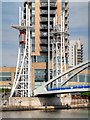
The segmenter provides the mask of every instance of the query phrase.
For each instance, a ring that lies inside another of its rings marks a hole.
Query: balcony
[[[45,14],[43,15],[48,14],[48,10],[41,10],[41,14]]]
[[[41,45],[47,45],[48,43],[47,39],[41,39]]]
[[[47,31],[48,29],[48,27],[46,26],[41,26],[40,30],[43,31]]]
[[[43,17],[42,19],[41,17],[41,21],[48,21],[48,18],[47,17]]]
[[[40,8],[43,9],[48,9],[48,3],[41,3],[41,4]],[[50,9],[56,9],[56,4],[54,3],[50,3]]]
[[[47,32],[42,32],[40,37],[45,38],[43,37],[47,38],[48,36]]]
[[[39,52],[45,52],[43,53],[48,52],[48,47],[43,46],[42,48],[41,46],[41,51]]]
[[[48,14],[48,10],[41,10],[41,14],[40,15],[45,17],[46,16],[47,18]],[[55,10],[50,10],[50,16],[53,16],[54,18],[55,14]]]
[[[47,24],[48,22],[48,18],[46,16],[45,18],[41,17],[40,23]],[[50,18],[50,24],[53,23],[53,18]]]
[[[42,53],[45,52],[43,53],[48,52],[48,47],[46,46],[42,46],[41,49],[40,53],[41,51]],[[52,52],[52,48],[50,48],[50,52]]]

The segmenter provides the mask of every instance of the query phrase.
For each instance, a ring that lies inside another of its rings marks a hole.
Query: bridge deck
[[[61,94],[72,93],[85,92],[86,92],[90,91],[90,85],[81,85],[77,86],[70,86],[58,88],[50,88],[46,89],[47,91],[40,93],[39,93],[34,96],[37,96],[44,95],[42,96],[46,95],[44,96],[49,95]]]
[[[65,90],[72,89],[70,90],[75,89],[83,89],[90,88],[90,85],[81,85],[77,86],[70,86],[58,88],[50,88],[46,90],[48,91],[61,90],[59,91]]]

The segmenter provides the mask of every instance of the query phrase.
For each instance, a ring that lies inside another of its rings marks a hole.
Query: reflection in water
[[[89,110],[87,109],[67,109],[69,110],[63,109],[65,110],[61,110],[47,111],[42,111],[38,110],[30,111],[14,111],[2,112],[2,118],[88,118],[88,114]],[[0,115],[1,117],[1,113],[0,111]]]

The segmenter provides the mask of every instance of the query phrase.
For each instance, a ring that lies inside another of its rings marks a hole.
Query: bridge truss
[[[75,76],[89,67],[90,67],[90,61],[86,61],[88,62],[84,62],[66,71],[54,78],[44,84],[35,90],[34,91],[34,95],[37,96],[41,95],[56,94],[61,94],[74,92],[89,91],[90,91],[90,86],[87,82],[87,85],[80,85],[82,86],[76,85],[78,86],[74,85],[71,85],[71,86],[66,83],[70,82],[70,79],[71,81],[74,76],[75,78]],[[63,77],[67,75],[66,74],[72,73],[70,72],[73,72],[73,74],[72,74],[62,82],[61,83],[60,85],[56,86],[55,86],[54,82],[58,80],[58,79]]]
[[[25,5],[26,11],[26,19],[23,18],[24,14],[23,16],[23,10],[22,12],[20,7],[19,12],[19,25],[13,25],[12,27],[19,30],[20,33],[19,38],[20,39],[19,44],[18,58],[17,62],[16,71],[14,82],[12,88],[10,97],[16,96],[21,97],[30,97],[31,95],[31,67],[32,69],[31,64],[32,66],[31,59],[31,55],[32,47],[31,49],[32,44],[31,46],[30,31],[30,6],[29,2],[26,2],[26,7]]]

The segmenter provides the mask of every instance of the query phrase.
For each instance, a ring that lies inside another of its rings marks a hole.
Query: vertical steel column
[[[52,79],[54,76],[54,69],[53,71],[54,67],[54,44],[52,40]]]
[[[62,61],[62,53],[63,55],[62,46],[62,15],[61,18],[61,75],[63,71],[62,68],[62,64],[63,66]],[[62,76],[61,78],[61,82],[63,82]]]
[[[50,0],[48,0],[48,82],[50,79]]]
[[[31,90],[30,85],[31,87],[31,46],[30,42],[31,44],[30,39],[30,27],[29,29],[30,23],[30,8],[29,4],[26,4],[26,27],[28,28],[26,28],[27,42],[27,47],[28,57],[27,55],[28,59],[27,57],[28,61],[27,59],[28,63],[27,67],[28,65],[28,97],[30,97],[30,92]]]
[[[19,25],[21,25],[21,19],[22,21],[21,16],[21,7],[19,7]]]
[[[56,76],[58,76],[58,63],[57,59],[58,53],[58,41],[56,37]],[[58,79],[56,82],[56,87],[58,87]]]
[[[66,58],[65,51],[66,53],[65,48],[65,12],[63,12],[63,31],[64,35],[63,36],[63,49],[64,53],[63,51],[64,57],[64,71],[66,71],[66,63],[67,65],[66,60]],[[68,78],[68,74],[66,74],[66,78]]]
[[[31,79],[32,81],[31,77],[32,78],[31,76],[32,72],[31,74],[32,70],[32,62],[31,64],[32,60],[31,55],[32,50],[31,47],[32,49],[31,45],[32,46],[31,41],[30,37],[31,39],[30,34],[30,28],[28,28],[28,97],[30,97],[31,93]],[[30,26],[30,6],[27,7],[29,7],[28,10],[28,17],[29,21],[28,26]]]
[[[66,63],[65,50],[65,13],[63,11],[63,21],[62,19],[63,23],[63,48],[64,60],[64,71],[66,71]]]

